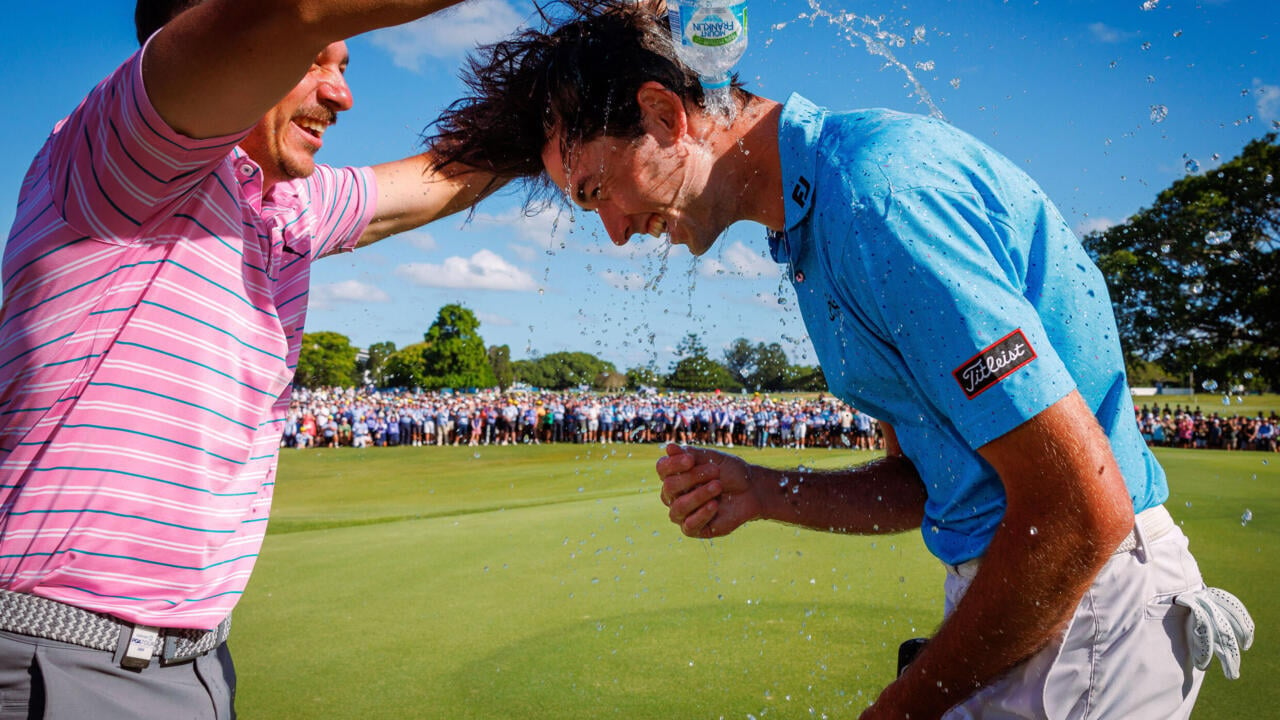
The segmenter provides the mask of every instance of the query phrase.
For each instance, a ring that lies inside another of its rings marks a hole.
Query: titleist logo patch
[[[982,351],[952,372],[968,399],[972,399],[1020,368],[1036,358],[1036,354],[1019,328]]]

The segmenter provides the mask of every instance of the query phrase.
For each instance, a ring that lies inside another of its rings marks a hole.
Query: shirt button
[[[240,174],[246,177],[251,176],[254,171],[252,166],[248,164],[242,164],[239,168]]]
[[[803,271],[796,271],[795,276],[795,282],[800,283],[804,282],[804,275]]]

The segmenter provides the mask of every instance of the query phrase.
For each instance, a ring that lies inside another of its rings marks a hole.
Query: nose
[[[605,202],[599,206],[596,210],[612,242],[616,245],[621,246],[627,243],[633,230],[628,226],[628,218],[625,214]]]
[[[340,112],[350,109],[355,103],[349,86],[343,74],[336,71],[331,71],[326,74],[317,87],[317,100],[335,112]]]

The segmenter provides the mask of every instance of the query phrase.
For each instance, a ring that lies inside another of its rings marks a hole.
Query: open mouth
[[[320,140],[329,124],[322,121],[310,118],[295,118],[293,122],[298,127],[304,132],[317,140]]]
[[[657,238],[661,237],[667,233],[667,223],[666,219],[659,216],[653,216],[650,220],[646,229],[646,233],[651,236]]]

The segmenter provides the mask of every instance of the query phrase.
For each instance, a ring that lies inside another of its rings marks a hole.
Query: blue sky
[[[749,90],[781,102],[793,91],[834,109],[881,107],[940,115],[1014,159],[1041,183],[1079,233],[1113,224],[1152,202],[1157,192],[1188,171],[1211,172],[1251,140],[1280,127],[1280,15],[1270,0],[1030,0],[754,1],[750,5],[750,46],[738,69]],[[651,238],[614,249],[593,217],[548,213],[525,219],[518,194],[507,193],[484,202],[468,223],[461,215],[316,265],[308,331],[339,331],[361,346],[388,340],[400,346],[419,341],[442,305],[459,301],[478,315],[486,344],[508,344],[515,359],[564,350],[590,352],[624,369],[651,363],[668,370],[676,345],[687,332],[699,332],[715,357],[735,338],[782,343],[794,362],[814,362],[790,288],[770,260],[760,226],[737,224],[700,260]],[[327,135],[321,160],[333,164],[371,164],[415,153],[421,130],[462,91],[456,76],[466,50],[517,28],[533,7],[522,0],[472,0],[459,8],[408,26],[353,38],[349,77],[357,103]],[[10,227],[18,186],[33,154],[56,122],[100,79],[134,50],[131,1],[75,0],[71,2],[12,4],[1,27],[10,109],[0,121],[0,224]]]

